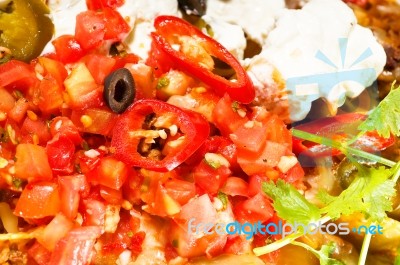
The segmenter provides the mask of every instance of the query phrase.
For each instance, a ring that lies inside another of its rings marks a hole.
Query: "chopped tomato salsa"
[[[261,191],[261,182],[281,178],[294,184],[301,182],[304,174],[292,151],[292,137],[286,125],[275,115],[262,108],[251,105],[255,92],[252,82],[238,62],[224,47],[187,22],[175,17],[161,16],[156,19],[152,51],[146,63],[138,56],[118,46],[130,29],[126,21],[116,10],[124,1],[86,1],[90,9],[77,15],[75,35],[64,35],[52,41],[56,52],[42,56],[28,63],[13,60],[0,65],[0,189],[13,191],[13,197],[6,201],[20,220],[20,232],[32,233],[28,254],[30,260],[40,264],[81,264],[114,262],[126,255],[133,261],[145,252],[148,242],[163,233],[160,249],[165,249],[165,258],[171,260],[179,257],[187,259],[203,256],[210,258],[226,253],[240,253],[250,244],[241,237],[208,233],[215,229],[212,225],[205,235],[197,235],[188,230],[188,224],[216,223],[224,217],[224,221],[246,223],[269,222],[274,215],[271,199]],[[213,56],[231,66],[236,73],[236,80],[230,81],[213,72],[205,59]],[[190,53],[190,46],[180,52],[173,49],[174,40],[183,45],[204,46],[205,57]],[[117,54],[109,52],[110,43],[117,48]],[[128,98],[132,101],[127,107],[119,109]],[[193,104],[184,104],[188,97]]]

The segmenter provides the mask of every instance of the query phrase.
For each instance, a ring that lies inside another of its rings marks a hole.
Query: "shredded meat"
[[[19,265],[23,265],[28,263],[28,258],[26,250],[23,249],[25,244],[11,244],[8,242],[4,242],[0,243],[0,264]]]
[[[354,4],[348,4],[354,11],[360,25],[370,28],[379,42],[383,45],[387,56],[387,62],[383,72],[379,77],[380,97],[384,97],[387,94],[392,82],[395,80],[400,81],[400,5],[394,0],[368,0],[365,5],[361,6]]]

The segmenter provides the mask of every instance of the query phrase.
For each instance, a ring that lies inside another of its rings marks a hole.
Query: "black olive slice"
[[[103,96],[106,103],[114,113],[121,113],[125,111],[133,102],[135,97],[136,92],[134,79],[131,73],[128,69],[124,68],[120,68],[111,73],[105,78]]]
[[[178,0],[179,6],[182,10],[186,12],[187,15],[203,16],[205,14],[206,6],[206,0]]]

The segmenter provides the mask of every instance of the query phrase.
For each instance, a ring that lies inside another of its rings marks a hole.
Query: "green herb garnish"
[[[389,93],[370,114],[364,122],[359,125],[358,129],[362,131],[362,132],[375,131],[381,136],[388,138],[392,134],[400,137],[400,91],[399,87],[395,88],[393,82],[391,89]]]
[[[344,263],[338,260],[331,258],[331,256],[334,252],[337,245],[333,242],[327,245],[322,245],[321,249],[318,251],[306,244],[301,242],[293,241],[291,244],[305,248],[319,258],[320,262],[320,265],[345,265]]]
[[[296,222],[307,224],[315,221],[319,219],[321,215],[318,207],[312,204],[291,185],[280,179],[276,182],[276,186],[273,182],[264,182],[262,187],[264,192],[273,199],[273,205],[279,217],[283,218],[283,219],[292,224]]]

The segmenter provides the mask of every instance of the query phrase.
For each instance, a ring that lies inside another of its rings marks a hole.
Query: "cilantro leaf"
[[[388,138],[391,133],[397,136],[400,136],[400,88],[394,88],[394,84],[393,84],[390,92],[379,104],[372,112],[369,116],[364,122],[359,125],[358,129],[363,132],[372,131],[376,131],[381,136]]]
[[[318,257],[320,261],[320,265],[345,265],[343,262],[330,257],[335,250],[336,249],[336,245],[333,241],[327,245],[322,245],[321,249],[318,251],[306,244],[301,242],[293,241],[291,244],[302,247],[313,253],[314,255]]]
[[[374,168],[370,168],[358,165],[358,174],[354,180],[347,189],[342,192],[339,196],[331,196],[324,191],[320,191],[318,195],[321,201],[327,205],[321,209],[321,212],[326,214],[333,219],[339,218],[342,214],[347,215],[357,212],[362,212],[373,221],[381,221],[386,215],[386,211],[390,211],[392,208],[390,198],[395,195],[395,181],[389,179],[393,174],[393,170],[384,167]]]
[[[306,200],[304,196],[297,191],[293,186],[280,179],[277,181],[276,185],[272,182],[263,182],[263,190],[267,195],[273,199],[273,205],[279,217],[283,218],[283,219],[292,224],[297,223],[307,224],[315,221],[320,218],[320,213],[318,207],[311,203]]]
[[[320,254],[319,256],[321,265],[344,265],[344,263],[338,260],[331,258],[330,257],[335,250],[336,246],[333,242],[331,244],[325,245],[322,246],[319,252]]]

